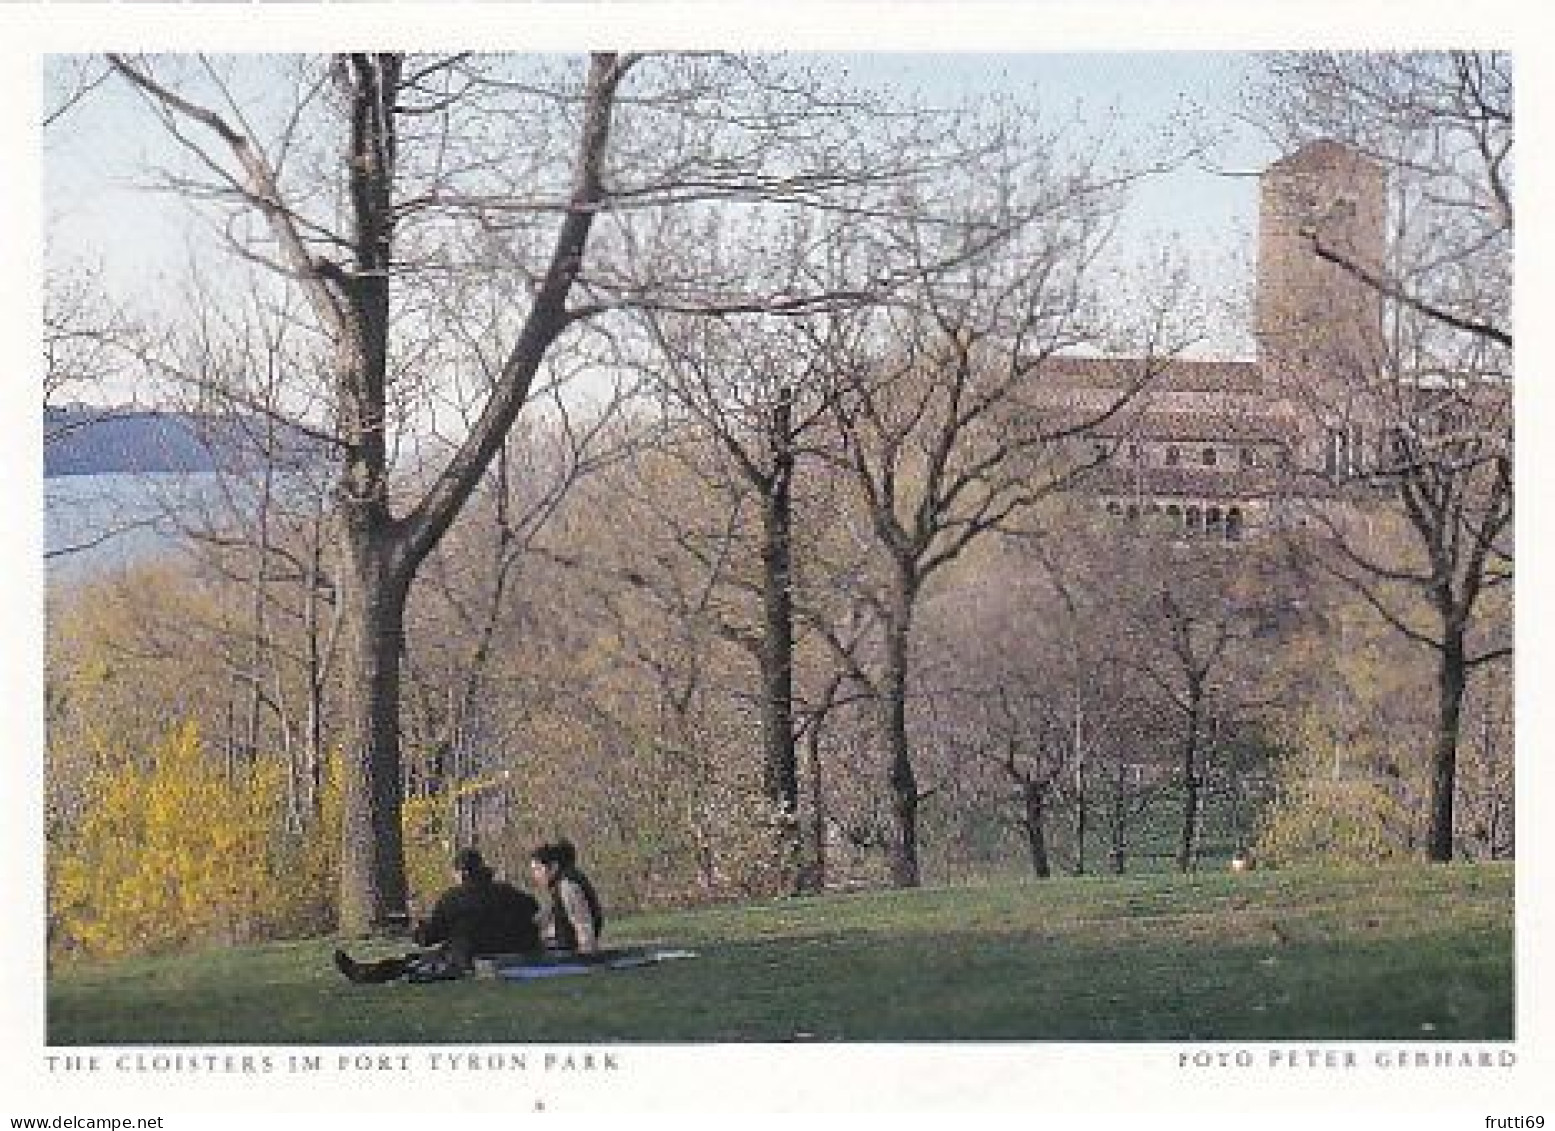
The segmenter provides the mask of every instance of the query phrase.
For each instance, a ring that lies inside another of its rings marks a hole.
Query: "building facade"
[[[1386,248],[1387,182],[1381,166],[1336,142],[1318,140],[1275,162],[1261,175],[1255,313],[1256,359],[1243,361],[1055,357],[1047,362],[1052,411],[1084,426],[1074,450],[1085,466],[1075,483],[1118,521],[1153,524],[1185,535],[1232,540],[1300,521],[1301,509],[1340,494],[1342,484],[1385,457],[1386,435],[1367,396],[1382,363],[1383,305],[1380,291],[1366,279],[1380,276]]]

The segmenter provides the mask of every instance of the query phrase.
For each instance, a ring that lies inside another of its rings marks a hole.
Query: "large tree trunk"
[[[819,892],[825,889],[827,876],[826,813],[822,751],[823,732],[827,718],[834,707],[844,678],[838,673],[829,681],[817,705],[805,739],[810,790],[810,818],[808,843],[799,870],[798,887],[801,892]]]
[[[886,628],[886,654],[881,694],[882,734],[888,766],[888,781],[894,825],[888,851],[888,864],[891,881],[895,887],[917,887],[920,882],[917,821],[919,794],[908,741],[906,717],[908,658],[911,624],[911,597],[906,586],[900,586]]]
[[[343,933],[389,932],[403,928],[407,919],[407,888],[403,856],[401,760],[399,738],[401,664],[404,646],[404,615],[412,570],[405,568],[388,500],[387,397],[391,251],[395,219],[392,197],[396,145],[394,111],[403,59],[393,55],[354,55],[342,60],[339,74],[350,95],[349,190],[353,224],[350,268],[334,277],[344,301],[338,350],[335,393],[347,450],[339,506],[346,544],[345,630],[348,634],[351,727],[345,774],[339,912]]]
[[[1454,812],[1457,758],[1467,674],[1462,630],[1450,627],[1446,630],[1437,674],[1438,692],[1438,723],[1432,767],[1428,848],[1428,859],[1438,862],[1452,861],[1454,854]]]
[[[779,817],[778,863],[782,886],[789,891],[798,887],[799,837],[799,783],[793,711],[794,623],[792,564],[792,483],[795,458],[792,442],[792,393],[785,389],[774,408],[769,433],[774,442],[774,467],[763,496],[762,588],[763,606],[763,633],[760,651],[764,793]]]
[[[407,888],[404,869],[402,815],[402,772],[399,727],[404,620],[408,589],[391,568],[383,544],[370,534],[354,532],[346,603],[352,732],[345,777],[340,886],[340,928],[345,934],[392,933],[403,929],[407,920]]]

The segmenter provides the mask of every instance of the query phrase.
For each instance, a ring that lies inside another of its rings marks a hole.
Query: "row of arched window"
[[[1168,444],[1161,449],[1160,458],[1163,466],[1174,467],[1197,463],[1205,467],[1230,467],[1234,459],[1241,469],[1253,469],[1267,465],[1270,457],[1254,448],[1246,446],[1226,449],[1211,445],[1196,448],[1179,444]],[[1130,463],[1152,463],[1153,458],[1149,449],[1140,443],[1132,442],[1127,445],[1127,458]],[[1093,445],[1095,456],[1100,459],[1111,458],[1114,453],[1113,444],[1097,440]]]
[[[1168,528],[1192,535],[1202,535],[1240,541],[1244,534],[1245,522],[1241,508],[1236,506],[1222,507],[1215,505],[1201,507],[1195,504],[1125,503],[1115,500],[1107,504],[1108,513],[1131,524],[1147,519],[1153,523],[1164,521]]]

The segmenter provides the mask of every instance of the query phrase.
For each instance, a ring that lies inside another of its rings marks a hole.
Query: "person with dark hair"
[[[599,955],[604,920],[601,902],[591,882],[578,866],[576,848],[564,839],[538,846],[531,855],[530,871],[537,888],[547,893],[548,902],[541,919],[542,934],[548,949],[584,956]]]
[[[430,915],[416,926],[413,936],[417,944],[432,950],[371,962],[358,962],[341,949],[334,952],[335,965],[351,982],[380,984],[403,977],[410,981],[449,980],[469,973],[477,956],[496,954],[539,953],[542,949],[538,919],[540,908],[536,899],[505,882],[498,881],[478,851],[468,847],[457,854],[454,867],[459,883],[441,894]]]

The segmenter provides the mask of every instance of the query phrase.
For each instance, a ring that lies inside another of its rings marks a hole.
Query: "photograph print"
[[[53,53],[42,59],[44,790],[47,1052],[134,1048],[165,1059],[253,1047],[483,1049],[515,1061],[561,1044],[604,1059],[650,1046],[995,1047],[1003,1055],[1120,1050],[1190,1072],[1196,1057],[1329,1049],[1479,1086],[1514,1062],[1513,387],[1513,67],[1500,50],[1260,52]]]

